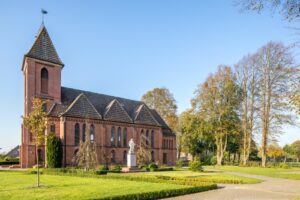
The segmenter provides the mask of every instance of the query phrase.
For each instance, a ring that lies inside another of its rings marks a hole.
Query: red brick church
[[[22,67],[22,71],[24,75],[24,116],[28,116],[32,108],[32,97],[38,97],[47,100],[47,104],[44,108],[48,115],[46,134],[53,132],[61,139],[63,151],[63,166],[71,166],[74,162],[74,156],[78,150],[80,141],[85,141],[87,137],[96,144],[98,160],[99,164],[103,164],[108,161],[112,164],[126,164],[128,148],[128,142],[132,137],[138,147],[144,137],[151,152],[152,160],[161,164],[174,165],[176,157],[176,139],[173,132],[155,110],[149,108],[143,102],[86,91],[69,88],[61,86],[61,70],[63,70],[64,65],[57,53],[45,26],[43,24],[36,38],[28,53],[24,55]],[[22,126],[22,133],[21,150],[20,155],[22,168],[30,167],[36,164],[35,146],[32,143],[32,137],[29,131]],[[38,151],[40,157],[45,161],[45,148],[41,147]]]

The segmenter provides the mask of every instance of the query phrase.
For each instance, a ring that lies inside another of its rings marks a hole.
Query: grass
[[[36,175],[28,174],[21,172],[0,172],[0,199],[72,199],[93,199],[110,197],[114,196],[147,192],[159,191],[164,190],[184,188],[189,186],[169,184],[159,183],[138,182],[134,181],[118,180],[95,178],[71,177],[64,176],[46,175],[41,175],[41,184],[46,186],[39,188],[35,188],[36,182]]]
[[[194,172],[186,170],[186,171],[181,170],[179,171],[155,172],[137,173],[122,174],[118,176],[122,176],[141,177],[149,177],[161,179],[168,179],[167,176],[170,179],[183,180],[187,180],[200,182],[221,183],[246,184],[250,184],[259,183],[262,181],[258,179],[244,177],[235,175],[231,175],[222,173],[211,172],[213,173],[203,172]]]
[[[250,167],[230,166],[218,166],[214,167],[212,166],[208,166],[204,168],[211,168],[218,169],[226,171],[238,172],[250,174],[267,176],[272,177],[279,178],[292,179],[296,180],[300,180],[300,168],[292,168],[288,169],[276,168],[270,168],[254,167]]]

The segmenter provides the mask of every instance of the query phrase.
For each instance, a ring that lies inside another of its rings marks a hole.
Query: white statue
[[[134,149],[136,145],[133,140],[132,137],[129,142],[129,148],[130,146],[129,153],[130,154],[134,154]]]

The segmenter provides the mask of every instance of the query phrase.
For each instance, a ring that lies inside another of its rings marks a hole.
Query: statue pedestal
[[[122,172],[140,172],[143,171],[139,169],[136,164],[136,155],[133,153],[128,153],[127,156],[127,166],[126,168],[122,168]]]
[[[127,154],[127,167],[130,168],[136,168],[136,156],[133,152],[133,154],[128,153],[130,154]]]

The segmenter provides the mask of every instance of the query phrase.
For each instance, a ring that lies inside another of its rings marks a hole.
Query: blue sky
[[[6,150],[20,143],[21,117],[23,110],[23,75],[21,71],[22,56],[30,49],[41,23],[41,8],[47,9],[48,14],[45,18],[45,24],[57,50],[62,60],[65,64],[62,75],[62,85],[102,93],[134,99],[140,99],[145,92],[156,87],[166,87],[170,89],[178,103],[179,112],[183,111],[190,106],[190,100],[197,85],[203,82],[209,73],[214,73],[218,65],[223,64],[233,65],[246,54],[255,51],[269,41],[282,41],[287,45],[296,41],[298,36],[289,28],[290,24],[277,15],[249,13],[240,13],[233,0],[182,1],[177,0],[125,1],[121,0],[101,1],[25,1],[10,0],[0,2],[0,96],[0,120],[1,124],[0,139],[0,148]],[[281,145],[300,138],[299,128],[286,128],[286,134],[281,137]]]

